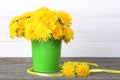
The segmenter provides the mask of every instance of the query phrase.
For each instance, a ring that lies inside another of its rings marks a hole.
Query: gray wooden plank
[[[15,58],[10,57],[8,58],[3,57],[5,58],[0,58],[0,80],[119,80],[120,78],[120,74],[103,73],[92,73],[87,77],[83,78],[77,77],[73,78],[63,77],[44,77],[31,75],[26,73],[26,69],[32,66],[32,59],[30,57],[22,58],[21,57],[17,58],[13,57]],[[120,60],[119,56],[118,58],[111,58],[113,57],[109,58],[105,57],[104,58],[94,57],[65,57],[63,58],[62,56],[61,60],[61,64],[65,61],[81,61],[94,62],[99,64],[100,68],[115,69],[119,69],[120,71]]]

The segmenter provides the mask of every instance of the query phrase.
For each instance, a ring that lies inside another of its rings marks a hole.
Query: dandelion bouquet
[[[50,9],[46,7],[42,7],[32,12],[27,12],[19,16],[15,16],[10,22],[10,37],[12,38],[19,37],[17,38],[24,37],[28,40],[41,41],[47,41],[52,38],[56,39],[57,40],[63,40],[67,43],[72,39],[74,38],[74,34],[72,29],[70,27],[72,23],[72,19],[70,15],[64,11],[60,11],[50,10]]]

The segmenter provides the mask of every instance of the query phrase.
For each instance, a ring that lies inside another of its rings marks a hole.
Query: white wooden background
[[[30,41],[26,41],[23,37],[23,39],[17,39],[13,40],[9,38],[9,23],[12,18],[13,17],[21,14],[28,11],[32,11],[42,6],[45,6],[51,8],[51,9],[64,10],[68,12],[72,15],[73,21],[73,23],[71,27],[74,31],[75,37],[74,41],[73,39],[69,44],[66,45],[63,41],[61,55],[63,57],[120,57],[120,0],[53,0],[6,0],[1,0],[0,3],[0,57],[31,57],[31,48]]]

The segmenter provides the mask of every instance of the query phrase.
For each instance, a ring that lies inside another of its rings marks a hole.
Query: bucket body
[[[35,41],[31,41],[32,49],[32,60],[33,70],[37,72],[58,72],[59,70],[60,59],[61,49],[61,40],[56,40],[52,38],[48,41],[46,42]]]

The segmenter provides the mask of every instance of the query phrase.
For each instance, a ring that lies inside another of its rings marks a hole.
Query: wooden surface
[[[77,77],[73,78],[63,77],[44,77],[31,75],[26,73],[26,69],[32,67],[32,62],[31,58],[0,58],[0,80],[120,80],[120,74],[103,73],[91,73],[88,77],[84,78]],[[83,61],[94,62],[99,64],[99,68],[106,69],[106,68],[109,69],[119,69],[120,71],[120,58],[85,58],[81,57],[83,58],[77,57],[71,57],[69,58],[61,58],[61,63],[64,63],[62,62],[70,60],[73,61]]]

